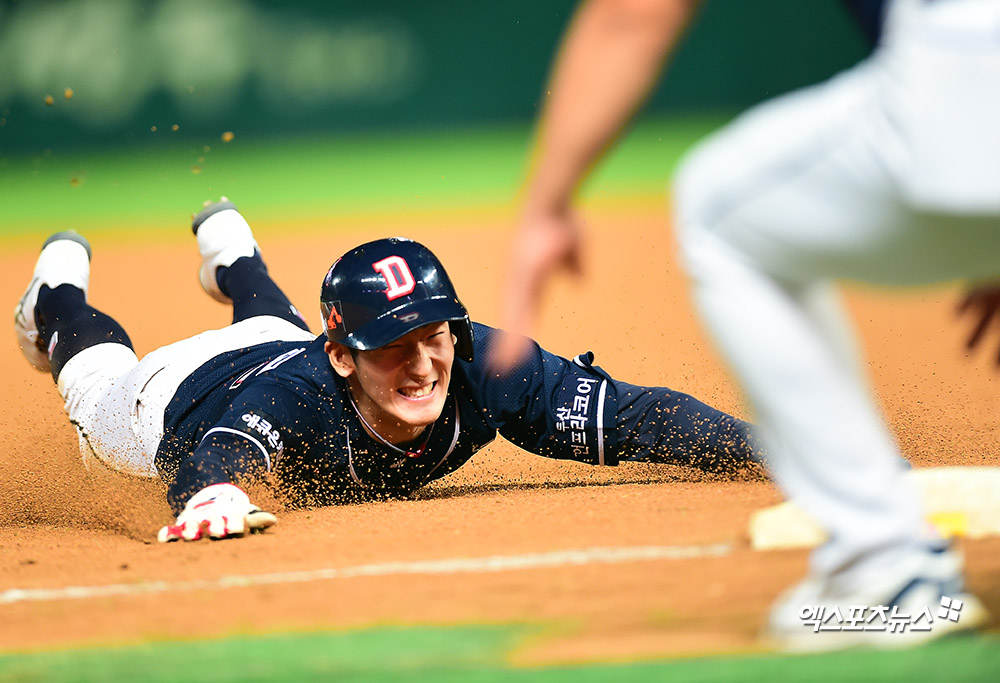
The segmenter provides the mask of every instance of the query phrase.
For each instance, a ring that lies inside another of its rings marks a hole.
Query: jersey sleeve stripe
[[[258,447],[262,453],[265,461],[267,471],[271,471],[271,462],[270,457],[264,445],[259,440],[244,432],[226,427],[214,427],[204,434],[202,442],[210,435],[217,432],[227,433],[244,437],[248,439]]]
[[[598,399],[597,418],[598,416],[597,428],[598,464],[602,466],[605,465],[604,440],[605,404],[607,385],[607,380],[603,380],[600,386]]]

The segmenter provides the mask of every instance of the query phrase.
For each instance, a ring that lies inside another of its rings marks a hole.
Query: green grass
[[[959,638],[904,652],[860,652],[788,657],[768,655],[663,660],[638,663],[534,668],[517,668],[509,664],[510,653],[527,639],[538,638],[538,630],[521,627],[477,627],[458,628],[386,628],[337,633],[317,633],[233,638],[222,640],[160,643],[131,647],[62,651],[0,656],[0,681],[42,681],[65,682],[106,681],[174,681],[222,683],[229,681],[459,681],[482,682],[506,680],[553,683],[618,681],[625,683],[655,681],[693,683],[716,681],[816,681],[854,683],[865,681],[984,681],[1000,679],[1000,638],[984,636]]]
[[[299,138],[283,140],[184,141],[161,134],[157,140],[97,153],[50,151],[30,156],[0,158],[0,237],[40,233],[71,226],[85,229],[182,226],[203,200],[227,194],[258,221],[291,223],[327,217],[512,206],[527,162],[530,130],[525,126],[415,133],[388,132],[360,137]],[[645,121],[636,126],[588,184],[588,197],[628,197],[665,194],[666,182],[684,148],[725,120],[721,115]]]
[[[393,680],[420,672],[457,672],[479,667],[501,667],[501,655],[509,645],[513,632],[507,629],[481,627],[465,629],[387,629],[325,634],[297,634],[204,641],[163,643],[130,647],[64,651],[0,657],[0,680],[89,681],[189,681],[193,682],[258,681]]]

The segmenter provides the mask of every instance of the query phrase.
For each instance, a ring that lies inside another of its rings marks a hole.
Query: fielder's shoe
[[[35,316],[35,309],[40,288],[44,285],[53,288],[63,284],[71,284],[87,293],[89,285],[91,248],[87,240],[73,230],[52,234],[44,243],[36,263],[31,281],[14,310],[14,328],[20,348],[30,363],[40,371],[48,371],[50,367],[48,353],[40,337]]]
[[[818,652],[853,648],[894,649],[916,646],[941,637],[977,629],[988,621],[988,613],[979,599],[964,590],[962,582],[961,559],[956,550],[932,550],[890,574],[878,576],[860,589],[847,594],[835,590],[828,579],[817,577],[808,578],[782,595],[772,610],[764,636],[769,643],[786,652]]]
[[[199,272],[199,280],[203,289],[216,300],[225,303],[231,303],[231,299],[220,288],[216,277],[218,268],[231,266],[237,259],[244,257],[252,257],[258,248],[249,225],[236,208],[225,196],[217,202],[208,204],[193,218],[192,229],[197,238],[198,245],[202,260]]]

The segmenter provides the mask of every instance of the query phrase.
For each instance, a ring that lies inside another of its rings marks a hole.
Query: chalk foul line
[[[178,581],[155,581],[119,584],[31,589],[11,588],[0,593],[0,604],[145,595],[311,582],[366,577],[378,577],[402,575],[437,575],[491,573],[542,568],[604,564],[617,564],[641,561],[688,559],[725,556],[733,552],[732,544],[721,543],[708,545],[668,546],[596,547],[517,555],[498,555],[475,558],[454,558],[437,560],[367,564],[348,567],[249,575],[235,575],[209,579]]]

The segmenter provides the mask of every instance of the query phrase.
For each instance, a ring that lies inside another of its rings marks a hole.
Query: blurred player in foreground
[[[139,477],[162,477],[178,520],[158,533],[161,541],[237,536],[275,524],[275,517],[253,505],[243,487],[272,477],[291,505],[317,505],[404,496],[458,468],[499,434],[532,453],[596,465],[614,465],[623,460],[688,464],[715,471],[741,468],[756,457],[748,424],[671,389],[640,387],[613,380],[584,353],[570,361],[535,347],[529,358],[501,379],[483,363],[500,332],[471,322],[442,265],[426,247],[403,238],[383,239],[357,247],[338,259],[325,275],[320,293],[325,332],[316,337],[269,275],[248,223],[229,201],[208,205],[193,222],[202,261],[199,280],[210,296],[233,305],[233,324],[156,350],[139,361],[122,326],[86,302],[90,271],[90,245],[75,232],[56,233],[43,245],[32,280],[15,311],[15,329],[24,354],[37,369],[50,370],[79,436],[85,462]]]
[[[838,278],[899,285],[998,277],[1000,267],[1000,3],[995,0],[900,0],[854,7],[882,37],[871,57],[830,81],[759,105],[697,147],[684,161],[675,183],[675,221],[697,308],[747,394],[758,417],[774,476],[785,492],[827,529],[831,540],[813,553],[809,577],[778,600],[770,615],[766,634],[786,649],[902,646],[981,625],[988,618],[979,600],[963,590],[961,560],[925,523],[914,492],[903,483],[904,462],[872,399],[852,336],[831,284]],[[571,203],[582,178],[613,141],[651,87],[696,3],[673,0],[595,0],[582,5],[564,40],[541,123],[507,284],[505,328],[529,333],[543,285],[557,267],[577,268],[579,234]],[[933,622],[932,629],[880,633],[842,626],[860,607],[866,619],[880,605]],[[997,289],[988,286],[971,294],[964,306],[981,309],[980,323],[969,344],[975,345],[998,309]],[[831,616],[834,628],[817,632],[803,621],[807,609]],[[939,617],[943,601],[958,599],[963,607],[958,621]],[[508,343],[500,351],[500,366],[519,356],[516,344]]]

